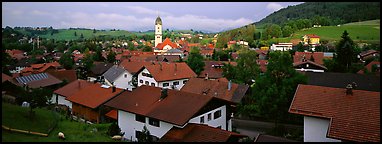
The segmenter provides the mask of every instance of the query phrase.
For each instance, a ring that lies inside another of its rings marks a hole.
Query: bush
[[[120,135],[121,135],[121,130],[118,125],[118,123],[117,125],[114,121],[110,126],[107,133],[109,136]]]

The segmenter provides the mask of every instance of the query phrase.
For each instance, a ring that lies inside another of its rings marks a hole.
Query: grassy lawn
[[[59,29],[59,33],[56,33],[52,35],[50,33],[45,35],[41,35],[42,38],[52,39],[61,40],[75,40],[80,38],[81,34],[83,34],[84,38],[87,39],[92,38],[96,36],[107,35],[115,37],[122,36],[124,35],[127,36],[131,34],[130,32],[124,30],[114,31],[98,31],[95,33],[93,33],[93,30],[75,30],[63,29]],[[77,35],[77,36],[74,35],[75,31]]]
[[[114,142],[106,133],[110,124],[95,124],[91,125],[80,122],[72,121],[68,120],[63,116],[59,116],[58,121],[57,127],[50,133],[48,137],[39,136],[35,135],[12,132],[6,130],[2,130],[2,142],[63,142],[61,141],[70,142]],[[47,121],[39,122],[35,121],[33,124],[29,122],[27,117],[22,116],[18,116],[17,119],[9,119],[13,117],[8,116],[4,116],[5,112],[8,113],[12,113],[12,115],[22,115],[19,113],[27,113],[29,109],[26,109],[18,106],[12,105],[6,103],[2,103],[2,123],[4,126],[5,122],[11,127],[8,122],[12,122],[18,125],[18,128],[22,129],[31,128],[37,128],[33,130],[37,132],[38,128],[37,129],[38,125],[42,127],[46,126],[46,123],[44,126],[43,122],[47,123],[51,123],[55,120],[48,117],[44,117]],[[45,109],[36,109],[36,119],[42,119],[44,113],[45,114],[52,113]],[[58,132],[62,132],[65,134],[66,140],[62,140],[57,137]],[[98,130],[95,132],[90,132],[96,128]]]

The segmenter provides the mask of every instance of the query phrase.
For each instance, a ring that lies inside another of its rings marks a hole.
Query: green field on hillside
[[[58,120],[57,126],[52,130],[48,137],[39,136],[35,135],[13,132],[6,130],[2,129],[2,142],[114,142],[106,133],[111,123],[103,124],[94,124],[90,125],[83,122],[79,122],[67,120],[64,116],[59,115],[57,120]],[[21,107],[16,105],[12,105],[7,103],[2,103],[2,125],[10,127],[24,130],[28,130],[46,133],[47,129],[56,119],[52,116],[53,113],[45,108],[41,109],[39,108],[35,109],[36,113],[34,120],[30,120],[27,116],[29,109]],[[57,137],[58,132],[62,132],[65,134],[66,140],[62,140]],[[98,130],[95,132],[90,132],[94,129]]]
[[[58,29],[59,32],[52,35],[50,33],[45,35],[40,35],[40,37],[49,39],[64,40],[72,40],[79,39],[82,33],[85,39],[87,39],[92,38],[96,36],[108,35],[114,37],[123,36],[127,36],[133,33],[123,30],[115,31],[96,31],[96,33],[93,33],[93,30],[76,30],[62,29]],[[75,36],[75,34],[76,32],[77,36]]]

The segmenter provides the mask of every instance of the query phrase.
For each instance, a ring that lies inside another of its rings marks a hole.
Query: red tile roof
[[[320,38],[320,36],[313,34],[309,34],[305,35],[308,36],[310,38]]]
[[[372,66],[374,65],[378,65],[380,68],[380,62],[378,61],[373,61],[371,62],[364,67],[370,72],[372,72]],[[364,74],[364,72],[362,69],[357,72],[357,73],[362,74]],[[376,72],[376,73],[378,77],[380,73],[380,69],[379,68]]]
[[[187,83],[182,87],[181,91],[182,91],[199,94],[201,95],[205,95],[218,98],[224,100],[229,101],[235,103],[239,103],[243,97],[249,86],[239,87],[239,84],[233,83],[231,83],[231,88],[232,89],[228,90],[228,83],[230,82],[225,82],[218,80],[208,80],[201,78],[192,78],[187,81]],[[238,94],[237,91],[245,91]]]
[[[223,64],[227,64],[229,63],[234,66],[238,65],[237,64],[236,62],[220,61],[204,61],[205,64],[204,69],[198,76],[204,78],[208,73],[208,77],[213,79],[222,78],[223,76],[222,74],[223,70],[222,68],[216,67],[214,66],[223,66]]]
[[[119,65],[119,66],[124,68],[126,70],[132,74],[134,74],[138,72],[142,67],[151,65],[153,63],[151,62],[147,62],[143,61],[139,62],[132,62],[126,59],[127,60],[123,60]]]
[[[318,64],[323,65],[323,63],[324,53],[322,52],[295,52],[294,58],[294,62],[298,62],[302,61],[302,60],[305,55],[305,59],[310,60],[311,56],[313,56],[314,60],[314,62]]]
[[[108,88],[102,88],[101,85],[102,84],[96,83],[82,89],[75,93],[71,96],[67,97],[66,99],[74,103],[78,103],[79,104],[93,109],[98,107],[109,100],[113,98],[117,95],[123,91],[123,89],[115,88],[117,90],[114,92],[112,92],[112,87]]]
[[[345,95],[346,88],[337,88],[318,86],[299,84],[289,110],[290,113],[323,118],[330,119],[329,130],[328,128],[327,137],[343,140],[361,142],[380,142],[380,92],[376,92],[361,90],[352,90],[354,95]]]
[[[78,79],[77,78],[76,70],[55,70],[57,71],[53,71],[47,72],[50,74],[61,80],[65,80],[69,83],[74,81]]]
[[[201,55],[211,55],[212,56],[214,50],[212,49],[201,49],[200,52]]]
[[[163,48],[167,45],[171,46],[173,48],[178,48],[178,47],[175,43],[171,42],[172,41],[168,38],[166,38],[163,42],[158,44],[156,47],[157,48],[161,50],[163,50]]]
[[[232,44],[236,44],[238,42],[234,41],[230,41],[227,43],[228,45]]]
[[[92,85],[93,83],[83,80],[79,79],[77,80],[76,80],[54,91],[54,93],[58,94],[64,97],[68,97],[72,96],[72,95],[88,86]]]
[[[247,137],[247,136],[228,131],[217,128],[211,127],[203,124],[199,124],[189,123],[183,128],[172,127],[159,141],[160,142],[226,142],[232,137],[242,138]]]
[[[194,77],[198,76],[194,73],[194,72],[185,62],[177,63],[170,63],[164,62],[158,64],[146,66],[145,67],[150,73],[157,82],[167,81],[171,80],[175,80]]]
[[[113,119],[118,120],[118,111],[116,110],[112,110],[107,113],[105,115]]]
[[[3,82],[8,81],[12,79],[13,78],[3,73],[2,74],[2,83],[5,83]]]
[[[327,68],[325,66],[321,65],[309,60],[305,60],[307,61],[303,61],[295,62],[293,63],[293,67],[296,67],[300,65],[309,64],[319,67],[325,70],[327,70]]]
[[[170,123],[180,126],[182,126],[186,123],[208,103],[212,98],[208,96],[202,96],[197,94],[174,90],[167,89],[168,96],[161,100],[160,101],[161,93],[161,88],[148,86],[143,85],[131,92],[124,92],[110,101],[105,104],[105,105],[121,110],[153,118]]]
[[[269,60],[256,60],[258,64],[261,71],[261,72],[265,73],[267,69],[268,61]]]
[[[366,56],[374,54],[379,53],[379,51],[373,50],[367,50],[369,51],[364,51],[359,54],[361,57],[366,57]]]
[[[74,58],[73,58],[76,63],[77,61],[84,58],[84,54],[73,54]]]
[[[46,75],[48,76],[45,78],[39,79],[37,80],[33,79],[33,80],[26,83],[30,88],[34,88],[45,87],[61,83],[62,81],[60,80],[48,73],[40,73],[38,74],[31,74],[31,75],[18,77],[19,78],[24,79],[21,77],[33,77],[32,75],[47,74]],[[18,83],[21,87],[23,84],[18,82]]]
[[[29,73],[27,72],[36,73],[40,73],[45,72],[48,68],[53,67],[53,68],[57,68],[61,66],[58,62],[54,61],[56,62],[47,63],[37,64],[33,64],[29,67],[24,68],[21,72],[22,73]]]

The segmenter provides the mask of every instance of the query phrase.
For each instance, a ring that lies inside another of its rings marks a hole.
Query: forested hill
[[[254,24],[258,27],[262,27],[265,23],[270,23],[282,25],[284,23],[289,20],[302,19],[311,19],[317,16],[324,17],[330,19],[330,25],[334,25],[352,22],[379,19],[380,17],[380,2],[307,2],[305,3],[294,6],[290,6],[282,9],[269,15],[265,18]]]

